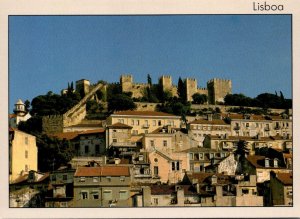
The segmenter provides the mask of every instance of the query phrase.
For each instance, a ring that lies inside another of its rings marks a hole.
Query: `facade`
[[[178,128],[173,128],[170,126],[164,126],[166,127],[158,128],[149,134],[145,134],[143,140],[143,146],[146,151],[151,151],[155,149],[168,153],[178,152],[192,147],[196,147],[197,146],[197,142],[193,140],[182,130]]]
[[[257,177],[257,183],[263,183],[270,180],[270,172],[272,171],[275,173],[291,173],[292,171],[289,167],[288,169],[285,163],[279,161],[281,160],[277,158],[270,158],[265,156],[253,155],[248,155],[247,158],[248,170],[250,174],[255,174]]]
[[[199,196],[195,188],[191,185],[151,185],[151,186],[143,188],[141,193],[137,194],[133,196],[133,207],[173,207],[196,206],[201,206]]]
[[[246,136],[250,137],[259,136],[263,137],[276,136],[281,136],[285,139],[292,139],[292,120],[287,116],[269,116],[255,115],[229,114],[224,117],[231,119],[231,136]]]
[[[292,173],[279,173],[271,172],[270,185],[272,201],[272,205],[275,206],[292,206],[293,204],[293,177]]]
[[[225,158],[229,153],[226,151],[219,151],[212,149],[208,148],[195,147],[188,149],[181,152],[179,153],[185,154],[188,160],[187,166],[186,170],[192,172],[190,173],[207,172],[207,167],[211,166],[211,165],[219,162]]]
[[[179,128],[181,123],[180,118],[180,116],[176,116],[171,114],[161,112],[151,111],[120,111],[113,114],[111,114],[107,119],[107,125],[112,125],[116,123],[121,123],[132,127],[131,133],[134,135],[145,134],[152,132],[157,128],[169,125],[172,127]]]
[[[187,161],[186,156],[187,155],[178,153],[168,154],[158,150],[149,153],[149,157],[150,167],[153,180],[154,179],[159,179],[160,182],[165,183],[173,184],[176,183],[182,179],[185,171],[187,167]]]
[[[65,167],[52,172],[50,175],[50,184],[48,190],[48,192],[46,198],[45,207],[71,207],[74,195],[73,192],[73,186],[75,169]]]
[[[193,121],[189,123],[188,127],[188,131],[191,138],[199,142],[199,146],[203,146],[203,142],[206,135],[222,136],[229,135],[230,133],[230,124],[227,124],[224,120],[218,119],[213,119],[211,114],[209,114],[207,119],[198,119]]]
[[[74,207],[114,207],[112,206],[121,207],[127,207],[131,206],[130,191],[131,176],[129,166],[109,165],[97,167],[77,167],[74,177]]]
[[[28,174],[30,170],[37,171],[38,159],[38,151],[36,143],[36,139],[35,136],[22,132],[16,129],[9,129],[9,164],[10,182],[25,174]]]

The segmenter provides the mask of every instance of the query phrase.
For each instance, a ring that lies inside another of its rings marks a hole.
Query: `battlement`
[[[133,83],[133,87],[140,86],[149,86],[149,84],[147,83]]]
[[[198,81],[194,78],[186,78],[186,81]]]
[[[160,78],[160,79],[163,78],[171,79],[172,77],[169,75],[162,75]]]
[[[227,83],[232,81],[228,79],[214,78],[212,79],[210,79],[207,83],[221,82],[227,82]]]
[[[197,86],[197,90],[199,90],[206,91],[207,89],[208,88],[198,87]]]

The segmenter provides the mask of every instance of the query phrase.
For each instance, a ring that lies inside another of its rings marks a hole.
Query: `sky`
[[[157,83],[160,75],[172,75],[173,84],[177,85],[179,77],[184,78],[188,77],[197,79],[199,87],[206,87],[207,81],[214,78],[232,79],[232,93],[241,93],[252,98],[264,92],[273,93],[282,91],[286,98],[292,98],[291,27],[291,15],[161,15],[159,16],[9,16],[9,111],[12,112],[15,102],[19,99],[31,101],[34,97],[45,94],[49,91],[58,93],[70,83],[82,79],[88,79],[92,83],[102,80],[110,82],[119,82],[120,74],[132,74],[135,82],[147,83],[147,73],[151,76],[153,83]]]

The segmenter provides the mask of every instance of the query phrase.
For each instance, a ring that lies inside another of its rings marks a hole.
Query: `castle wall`
[[[185,82],[186,86],[187,101],[193,101],[193,100],[192,96],[196,93],[197,93],[198,90],[197,85],[197,80],[193,78],[186,78]]]
[[[231,94],[232,92],[232,84],[231,80],[227,80],[214,78],[214,79],[211,80],[207,82],[208,94],[208,99],[210,104],[215,104],[219,102],[224,102],[224,98],[227,94]]]
[[[42,121],[43,133],[52,133],[63,132],[63,116],[61,115],[51,115],[49,116],[44,116],[42,117]]]

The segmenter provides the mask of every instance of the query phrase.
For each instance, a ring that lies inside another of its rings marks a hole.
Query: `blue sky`
[[[173,79],[173,84],[177,84],[178,78],[193,77],[197,79],[199,87],[206,87],[206,82],[214,77],[232,80],[233,93],[242,93],[253,98],[263,92],[273,93],[282,91],[285,96],[291,99],[291,17],[287,15],[179,15],[168,16],[9,16],[9,111],[11,112],[14,104],[19,98],[32,100],[36,96],[52,91],[58,93],[70,82],[85,78],[95,83],[99,80],[104,80],[110,82],[118,82],[121,74],[132,74],[136,82],[147,82],[147,74],[151,75],[153,83],[157,83],[159,75],[171,75]]]

